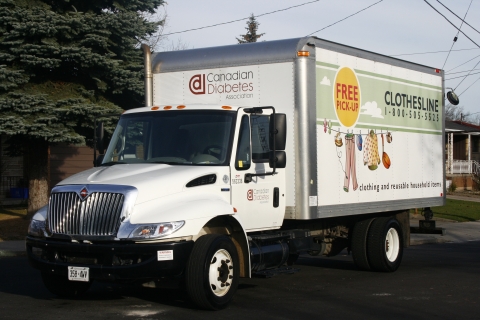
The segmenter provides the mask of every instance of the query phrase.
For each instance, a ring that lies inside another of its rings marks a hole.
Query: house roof
[[[467,133],[480,133],[480,126],[479,126],[461,121],[451,121],[445,120],[445,131],[448,132],[455,132],[462,133],[460,132]]]

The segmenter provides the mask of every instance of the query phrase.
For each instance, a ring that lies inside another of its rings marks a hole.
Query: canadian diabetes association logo
[[[189,82],[189,88],[192,93],[197,95],[201,94],[205,94],[205,74],[198,74],[193,76],[192,76]]]
[[[361,92],[358,80],[354,71],[347,67],[343,67],[338,70],[336,75],[333,89],[334,101],[334,106],[337,117],[341,124],[347,128],[355,125],[359,117],[361,106]]]
[[[192,76],[189,81],[189,89],[191,93],[196,95],[211,94],[224,94],[247,93],[254,91],[254,82],[253,84],[254,75],[253,71],[241,71],[239,70],[235,72],[219,73],[197,74]]]

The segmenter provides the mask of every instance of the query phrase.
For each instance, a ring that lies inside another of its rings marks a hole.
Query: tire
[[[401,262],[403,254],[403,234],[402,229],[399,223],[395,218],[389,217],[381,217],[383,218],[378,218],[373,221],[368,232],[367,251],[368,260],[372,269],[376,271],[387,272],[393,272],[397,270]]]
[[[239,261],[237,251],[231,239],[224,235],[207,234],[199,238],[195,243],[186,266],[185,279],[188,294],[193,302],[200,308],[210,310],[217,310],[225,308],[231,301],[237,289],[239,278]]]
[[[93,282],[82,282],[70,281],[65,277],[53,274],[47,273],[42,273],[42,279],[45,286],[50,292],[60,297],[74,298],[80,296],[88,290]]]
[[[354,263],[359,269],[367,271],[371,269],[368,259],[367,252],[367,246],[368,232],[371,225],[375,218],[372,218],[357,222],[354,226],[352,234],[351,245],[352,255]]]

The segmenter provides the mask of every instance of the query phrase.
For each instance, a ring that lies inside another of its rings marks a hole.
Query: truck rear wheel
[[[371,225],[375,218],[371,218],[356,223],[353,229],[351,244],[352,255],[354,263],[360,270],[371,270],[370,265],[368,260],[367,251],[367,246],[368,232]]]
[[[87,291],[90,287],[92,283],[90,282],[86,282],[70,281],[64,276],[42,272],[42,279],[45,286],[50,292],[60,297],[65,297],[72,298],[77,297],[81,295]]]
[[[230,238],[224,235],[219,235],[209,234],[201,237],[196,241],[186,267],[186,286],[189,296],[196,305],[203,309],[218,310],[226,307],[232,299],[237,289],[239,276],[239,261],[237,251],[233,243]]]
[[[368,259],[371,268],[376,271],[389,272],[396,271],[400,265],[403,254],[403,236],[402,229],[399,223],[395,218],[389,217],[381,217],[383,218],[378,218],[373,221],[368,233],[367,251]]]

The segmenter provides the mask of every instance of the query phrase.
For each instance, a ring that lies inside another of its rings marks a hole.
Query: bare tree
[[[169,44],[164,47],[165,51],[175,51],[182,50],[191,49],[194,47],[190,47],[190,45],[182,40],[183,39],[178,38],[176,42],[175,41],[171,41]]]
[[[158,24],[158,28],[156,32],[150,36],[146,38],[139,41],[138,46],[142,43],[146,43],[151,48],[152,52],[169,51],[175,51],[189,49],[190,45],[179,38],[175,41],[168,41],[168,36],[165,36],[164,33],[168,25],[169,20],[167,10],[165,6],[162,6],[158,11],[153,14],[144,13],[143,17],[149,21],[154,22]]]
[[[469,115],[469,113],[466,113],[463,106],[456,106],[449,104],[445,107],[445,119],[451,121],[455,121],[459,120],[464,121]]]
[[[146,43],[150,47],[152,51],[158,51],[162,44],[166,38],[163,34],[165,27],[167,24],[167,13],[165,8],[162,13],[160,10],[152,14],[145,12],[142,13],[141,16],[148,21],[157,23],[157,29],[155,33],[143,39],[139,39],[137,46],[140,47],[141,43]]]

